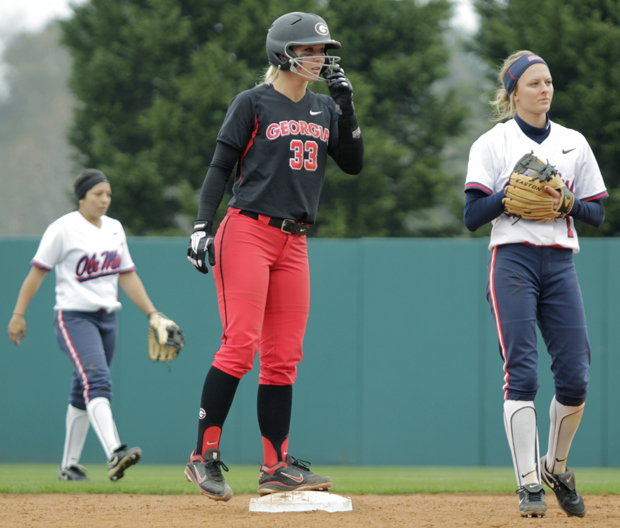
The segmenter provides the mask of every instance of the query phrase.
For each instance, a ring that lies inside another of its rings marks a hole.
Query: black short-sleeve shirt
[[[310,223],[315,222],[320,194],[324,179],[327,157],[338,143],[338,116],[335,103],[330,97],[306,90],[304,98],[297,103],[277,91],[269,84],[263,84],[239,94],[231,102],[217,139],[242,152],[233,187],[233,197],[228,205],[274,217],[287,218]]]

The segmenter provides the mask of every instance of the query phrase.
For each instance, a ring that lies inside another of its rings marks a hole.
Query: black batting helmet
[[[325,45],[325,49],[341,49],[341,43],[331,39],[329,30],[325,20],[316,14],[297,12],[293,12],[284,15],[275,20],[268,32],[266,40],[266,50],[270,64],[283,71],[288,71],[295,57],[291,48],[297,45]]]

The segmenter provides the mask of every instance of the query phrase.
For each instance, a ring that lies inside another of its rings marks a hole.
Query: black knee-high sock
[[[205,432],[209,427],[218,427],[220,431],[226,419],[233,401],[240,379],[225,373],[213,366],[212,366],[206,376],[203,388],[201,400],[201,405],[198,428],[198,438],[196,452],[198,454],[203,454],[203,440]],[[219,443],[219,433],[218,435],[218,445]]]
[[[259,385],[257,401],[257,407],[258,419],[261,435],[270,442],[277,455],[278,461],[283,461],[282,445],[288,437],[290,425],[292,404],[292,385],[283,386],[265,385]],[[267,455],[265,462],[267,463]]]

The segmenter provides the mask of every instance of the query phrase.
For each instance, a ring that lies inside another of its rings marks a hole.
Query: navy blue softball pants
[[[97,397],[112,398],[112,389],[109,366],[113,357],[117,339],[118,326],[116,313],[99,312],[68,311],[58,310],[56,314],[54,325],[56,334],[60,347],[69,358],[74,368],[69,403],[73,406],[80,409],[86,409],[86,403]]]
[[[551,364],[557,401],[566,406],[579,406],[585,401],[588,389],[589,375],[588,371],[591,357],[582,296],[574,265],[572,250],[548,246],[541,247],[524,244],[507,244],[495,247],[491,253],[487,286],[487,296],[495,321],[498,336],[500,353],[504,362],[504,381],[505,399],[514,400],[533,401],[539,388],[537,367],[538,361],[536,326],[537,324],[552,360]]]

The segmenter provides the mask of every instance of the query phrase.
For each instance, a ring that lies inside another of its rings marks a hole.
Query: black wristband
[[[196,220],[194,224],[194,231],[196,231],[196,226],[200,224],[204,224],[204,227],[202,227],[198,230],[204,231],[208,233],[212,233],[213,225],[213,221],[201,220]]]
[[[343,119],[348,119],[352,117],[355,117],[355,108],[353,102],[351,102],[351,103],[345,106],[339,106],[339,117]]]

